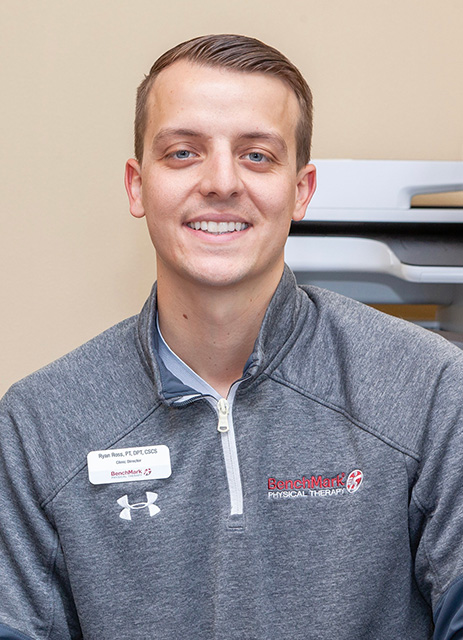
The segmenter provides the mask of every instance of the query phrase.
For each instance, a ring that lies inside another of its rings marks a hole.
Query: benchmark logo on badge
[[[171,466],[169,448],[165,445],[157,445],[155,446],[145,446],[123,449],[112,449],[96,451],[91,451],[87,457],[89,481],[94,485],[121,482],[127,482],[169,478],[171,474]]]
[[[355,469],[346,476],[346,472],[341,472],[335,476],[327,477],[320,475],[315,475],[294,479],[286,479],[268,478],[268,498],[273,499],[303,498],[316,497],[338,496],[345,494],[353,494],[359,489],[363,481],[363,473],[360,469]]]

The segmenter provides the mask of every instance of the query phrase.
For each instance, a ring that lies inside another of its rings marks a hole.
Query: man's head
[[[312,132],[312,95],[309,87],[299,70],[280,52],[256,39],[244,36],[224,34],[226,35],[212,35],[199,37],[180,44],[163,54],[153,65],[149,73],[138,88],[135,121],[135,156],[140,163],[142,162],[144,137],[146,129],[148,96],[159,73],[179,60],[184,60],[200,65],[222,68],[249,73],[263,73],[280,79],[296,94],[300,110],[300,114],[296,129],[296,148],[298,169],[309,162]]]
[[[273,290],[280,278],[284,262],[284,247],[292,220],[301,220],[315,188],[315,167],[307,163],[309,148],[308,135],[302,136],[301,159],[298,159],[297,127],[301,119],[301,101],[292,86],[280,75],[259,70],[259,66],[277,65],[268,53],[266,59],[261,52],[268,48],[259,42],[260,60],[252,60],[247,49],[245,58],[255,71],[249,73],[232,66],[204,63],[183,55],[166,54],[170,64],[155,63],[156,75],[138,92],[147,94],[139,101],[142,130],[138,132],[145,149],[138,148],[139,159],[129,159],[126,166],[126,185],[132,215],[138,218],[145,217],[156,252],[158,283],[158,291],[188,289],[194,283],[204,290],[214,287],[232,287],[246,283],[260,290]],[[240,49],[235,50],[232,58],[222,41],[220,55],[235,61]],[[210,47],[211,40],[224,36],[204,38]],[[233,35],[230,42],[235,43],[241,38]],[[276,52],[279,67],[282,57]]]

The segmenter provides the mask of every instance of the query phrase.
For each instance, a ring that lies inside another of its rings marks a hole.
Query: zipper
[[[232,408],[234,398],[238,384],[232,386],[229,392],[228,400],[224,398],[220,398],[216,403],[216,409],[218,416],[218,424],[217,429],[220,434],[224,458],[230,498],[230,515],[243,514],[243,494],[240,470],[234,430]]]
[[[228,419],[230,407],[228,401],[224,398],[220,398],[217,403],[218,419],[218,423],[217,430],[222,433],[229,432],[229,421]]]
[[[201,397],[207,400],[216,411],[218,419],[217,430],[220,434],[230,498],[230,515],[243,515],[243,494],[240,470],[233,423],[232,411],[233,403],[237,388],[242,380],[235,383],[229,390],[228,399],[222,398],[217,399],[210,395],[197,395],[183,396],[178,398],[173,402],[177,406],[184,406],[196,401]]]

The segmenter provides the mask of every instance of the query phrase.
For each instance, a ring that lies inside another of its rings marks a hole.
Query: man
[[[463,354],[441,338],[324,290],[297,287],[282,258],[290,221],[302,218],[315,188],[315,168],[309,164],[312,96],[300,73],[279,52],[249,37],[205,36],[182,44],[160,57],[137,92],[136,158],[127,162],[126,183],[132,215],[146,218],[157,256],[157,285],[140,315],[122,323],[11,388],[2,403],[0,639],[138,639],[373,640],[446,640],[463,637],[461,602],[463,586],[461,459],[463,432],[461,389]]]

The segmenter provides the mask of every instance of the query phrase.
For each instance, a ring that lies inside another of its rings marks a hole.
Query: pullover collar
[[[254,348],[245,368],[246,377],[241,386],[250,385],[261,373],[272,371],[281,361],[291,347],[305,321],[310,309],[310,299],[298,288],[293,272],[285,265],[284,272],[266,311]],[[143,359],[161,400],[170,404],[180,395],[192,392],[164,366],[158,355],[159,346],[156,328],[157,306],[157,286],[155,282],[151,293],[139,316],[138,325],[138,335]],[[301,313],[304,303],[307,308],[305,313]]]

